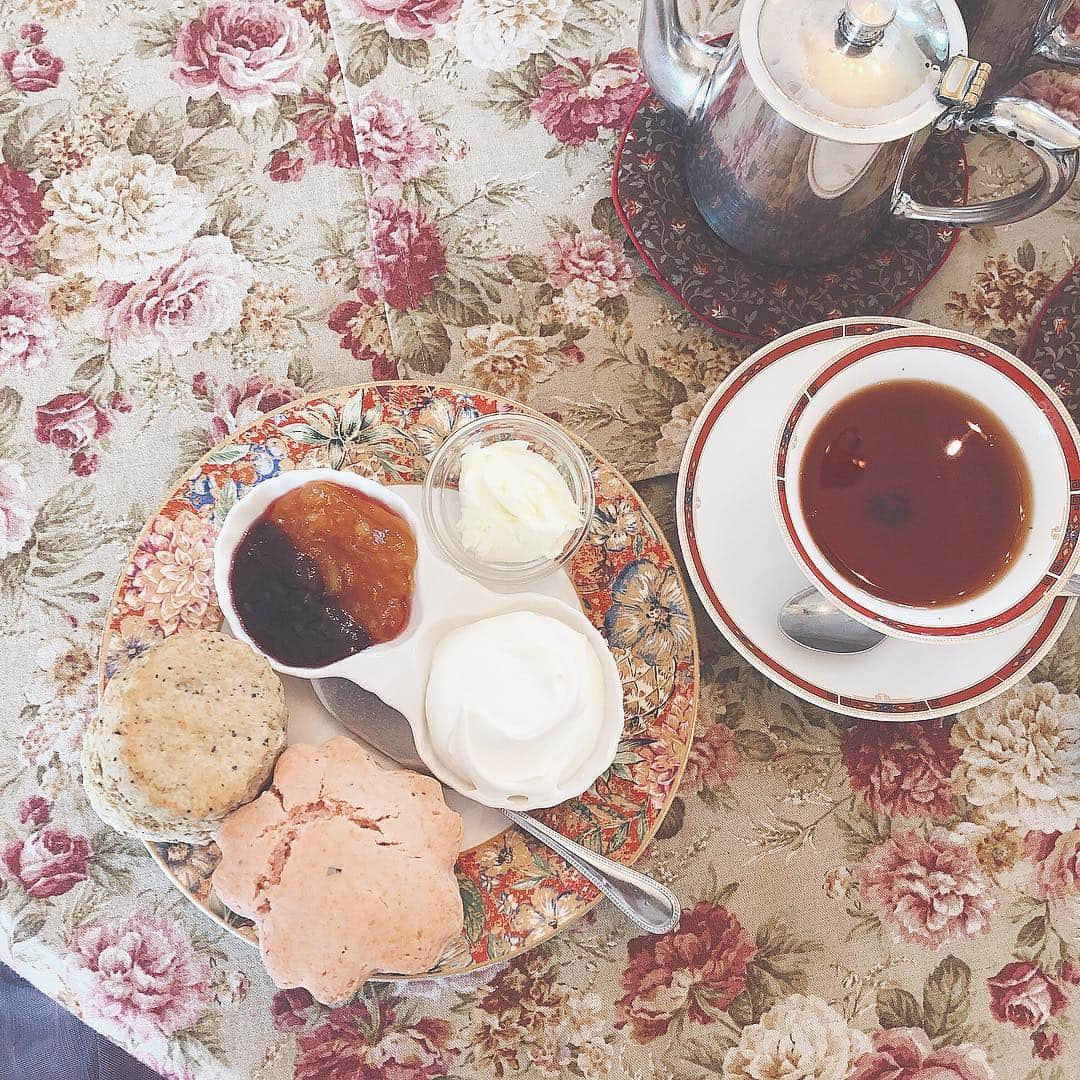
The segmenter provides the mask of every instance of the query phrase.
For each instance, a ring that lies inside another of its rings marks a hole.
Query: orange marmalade
[[[298,667],[322,667],[375,644],[392,640],[406,628],[410,617],[417,550],[415,537],[406,518],[377,499],[334,482],[315,481],[289,491],[275,500],[245,534],[235,553],[230,575],[233,601],[245,629],[258,646],[282,663]]]

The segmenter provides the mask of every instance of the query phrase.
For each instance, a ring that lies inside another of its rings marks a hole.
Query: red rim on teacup
[[[1047,384],[1012,355],[980,339],[950,331],[928,328],[896,330],[859,343],[829,362],[801,390],[781,430],[775,451],[774,506],[786,543],[810,581],[851,616],[891,636],[922,640],[980,637],[1000,632],[1053,601],[1080,558],[1080,435],[1062,403]],[[1022,420],[1009,424],[1028,462],[1034,490],[1030,534],[1012,567],[986,591],[960,602],[933,608],[911,607],[888,602],[857,588],[838,573],[813,541],[801,513],[797,477],[802,455],[811,432],[834,404],[867,385],[902,378],[944,382],[979,398],[996,413]]]

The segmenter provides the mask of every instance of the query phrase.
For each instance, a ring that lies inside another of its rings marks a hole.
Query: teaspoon
[[[593,851],[553,830],[529,814],[504,808],[501,812],[519,827],[556,852],[596,887],[628,918],[644,931],[655,934],[666,934],[678,924],[681,914],[681,905],[672,890],[642,873]],[[387,707],[374,695],[346,679],[327,677],[312,681],[317,696],[329,713],[347,729],[402,766],[429,775],[429,771],[417,752],[410,724],[400,713]]]
[[[808,587],[793,595],[782,607],[778,616],[778,626],[782,633],[795,643],[817,651],[846,654],[861,653],[873,648],[887,636],[849,616],[813,587]],[[1080,573],[1070,576],[1060,595],[1080,596]]]

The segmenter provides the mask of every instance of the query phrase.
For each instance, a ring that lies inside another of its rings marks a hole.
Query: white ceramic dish
[[[256,486],[230,509],[215,544],[215,584],[218,600],[231,632],[258,650],[258,646],[245,631],[232,602],[229,581],[233,552],[249,527],[275,499],[290,490],[316,480],[340,484],[365,493],[401,513],[413,528],[418,548],[412,611],[408,627],[398,638],[320,668],[294,668],[267,657],[278,672],[300,678],[343,677],[374,693],[386,704],[400,712],[411,725],[419,754],[439,781],[483,805],[528,810],[559,804],[584,792],[613,761],[624,722],[622,686],[617,667],[605,641],[581,611],[556,598],[538,593],[497,594],[438,558],[414,510],[398,493],[374,481],[345,471],[320,469],[290,471]],[[451,629],[483,618],[522,609],[555,617],[585,635],[595,649],[603,671],[605,687],[605,717],[593,752],[574,774],[546,792],[503,792],[490,787],[477,788],[454,773],[452,765],[436,756],[426,735],[425,694],[434,645]]]
[[[895,318],[837,320],[812,326],[781,338],[753,354],[718,387],[691,432],[678,480],[677,517],[682,549],[693,584],[712,620],[747,661],[779,685],[810,702],[835,712],[871,719],[926,719],[976,705],[1000,693],[1025,675],[1056,642],[1077,601],[1058,596],[1040,615],[991,637],[957,642],[929,643],[891,638],[867,653],[841,656],[816,652],[794,644],[778,631],[777,614],[782,604],[809,582],[790,553],[775,519],[772,506],[773,450],[794,388],[861,336],[911,325]]]
[[[432,458],[423,482],[422,507],[424,522],[441,556],[470,576],[495,586],[511,586],[536,581],[568,562],[587,535],[595,507],[595,495],[591,470],[581,448],[559,427],[545,418],[521,412],[508,412],[481,416],[451,433]],[[554,464],[562,476],[581,515],[581,522],[556,559],[540,558],[524,563],[489,562],[481,559],[465,547],[461,535],[460,521],[461,509],[458,488],[463,457],[469,450],[509,439],[521,441]]]
[[[777,520],[792,553],[814,585],[854,618],[890,636],[936,641],[998,634],[1047,606],[1064,586],[1077,561],[1076,526],[1070,524],[1080,486],[1080,437],[1062,403],[1044,381],[1007,352],[979,339],[929,326],[890,332],[850,346],[815,373],[790,404],[776,443],[773,491]],[[1014,438],[1027,464],[1031,487],[1028,528],[1019,551],[1001,578],[983,592],[955,603],[919,608],[886,601],[847,581],[826,558],[810,534],[801,503],[799,479],[806,448],[820,421],[840,402],[870,386],[901,379],[942,384],[972,396],[998,417]]]

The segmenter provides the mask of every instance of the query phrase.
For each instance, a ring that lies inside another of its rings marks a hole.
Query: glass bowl
[[[595,494],[591,470],[583,452],[573,440],[553,423],[541,417],[520,413],[501,413],[480,417],[454,431],[435,453],[424,480],[422,495],[422,513],[428,531],[441,555],[469,576],[490,582],[511,585],[538,580],[571,558],[588,532],[595,507]],[[458,485],[462,456],[469,450],[507,440],[523,441],[533,450],[552,462],[566,481],[575,503],[582,512],[582,523],[569,539],[558,557],[513,563],[485,561],[464,547],[461,536]]]

